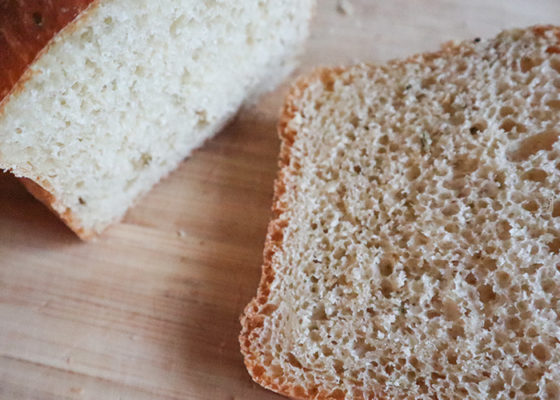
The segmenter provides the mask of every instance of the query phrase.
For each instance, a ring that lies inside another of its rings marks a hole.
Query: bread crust
[[[246,368],[255,382],[277,393],[295,398],[303,398],[297,396],[289,385],[281,386],[275,384],[268,376],[264,375],[264,369],[250,352],[250,342],[253,331],[261,327],[264,322],[264,316],[259,312],[262,305],[267,303],[270,292],[270,286],[274,278],[275,273],[272,264],[272,259],[276,250],[281,244],[283,233],[283,227],[280,223],[280,217],[284,210],[279,200],[286,189],[286,168],[289,164],[291,150],[297,131],[288,129],[288,124],[298,110],[295,101],[301,96],[301,92],[307,87],[312,77],[299,80],[291,89],[287,97],[281,113],[278,125],[278,134],[281,140],[281,146],[278,164],[279,171],[274,184],[274,189],[272,210],[273,216],[268,226],[263,255],[262,273],[256,296],[246,307],[241,318],[242,329],[239,338],[240,346]]]
[[[240,319],[242,328],[239,338],[241,352],[244,357],[244,363],[253,380],[260,385],[279,394],[300,400],[325,400],[353,398],[374,399],[385,399],[386,395],[382,392],[382,388],[377,388],[379,392],[357,393],[349,393],[337,388],[333,393],[321,389],[305,388],[299,385],[291,384],[278,385],[271,377],[265,375],[265,368],[258,363],[257,356],[251,352],[250,345],[254,332],[264,325],[266,306],[270,293],[270,288],[275,276],[275,269],[272,263],[275,252],[282,247],[283,233],[286,223],[281,220],[281,215],[288,209],[281,203],[280,198],[286,189],[291,150],[297,135],[297,131],[290,129],[289,124],[299,110],[297,104],[306,88],[319,79],[327,87],[348,68],[341,67],[320,68],[314,71],[310,76],[301,78],[294,84],[285,101],[280,117],[278,127],[278,133],[281,140],[281,148],[279,158],[279,172],[274,184],[274,193],[272,209],[273,215],[269,224],[263,254],[264,258],[261,279],[257,290],[257,294],[246,307]],[[401,65],[409,63],[425,63],[444,56],[450,56],[460,53],[464,48],[464,44],[452,42],[442,44],[440,51],[420,53],[406,59],[389,61],[388,65]],[[553,31],[558,41],[556,46],[552,46],[547,52],[555,54],[560,47],[560,27],[549,25],[538,25],[528,28],[538,36],[544,37],[548,31]],[[376,66],[368,64],[371,68]]]
[[[59,212],[56,207],[57,200],[53,194],[35,181],[27,178],[19,178],[20,183],[26,188],[28,192],[45,205],[55,214],[83,240],[87,240],[91,239],[95,236],[93,232],[85,231],[80,225],[70,209],[67,209],[63,212]]]
[[[276,384],[272,379],[264,374],[264,369],[257,361],[255,357],[250,351],[251,334],[257,329],[263,326],[265,316],[261,312],[263,307],[268,301],[271,285],[274,279],[275,273],[272,261],[275,252],[282,246],[283,232],[286,225],[281,219],[282,214],[287,210],[280,200],[281,196],[286,192],[288,171],[291,157],[291,150],[296,138],[297,131],[289,127],[289,123],[294,117],[298,111],[297,102],[310,84],[319,79],[326,83],[333,82],[335,78],[345,70],[344,68],[318,68],[310,76],[299,79],[292,87],[281,111],[277,129],[281,142],[281,146],[278,163],[279,171],[274,184],[274,189],[272,211],[272,218],[269,224],[264,247],[262,273],[256,297],[247,305],[241,318],[242,329],[239,338],[240,346],[246,368],[254,381],[262,386],[279,394],[295,399],[305,400],[309,399],[324,400],[336,398],[343,399],[345,394],[341,392],[339,397],[332,397],[331,393],[324,391],[312,393],[300,386],[286,384],[281,386]]]

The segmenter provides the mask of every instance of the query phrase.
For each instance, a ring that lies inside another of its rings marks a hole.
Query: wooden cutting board
[[[277,114],[286,90],[286,86],[264,97],[259,104],[240,113],[236,121],[196,153],[133,208],[123,222],[112,227],[96,243],[82,243],[10,176],[0,176],[0,399],[240,399],[274,399],[279,397],[253,384],[243,366],[237,341],[240,313],[255,292],[260,276],[261,253],[269,214],[278,148],[275,127]],[[308,72],[314,65],[345,64],[360,60],[381,61],[437,48],[442,41],[493,35],[504,28],[539,23],[560,23],[560,1],[556,0],[390,0],[349,0],[345,15],[335,0],[319,0],[318,10],[300,72]]]

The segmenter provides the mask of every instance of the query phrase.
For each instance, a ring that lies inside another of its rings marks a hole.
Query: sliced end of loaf
[[[279,393],[298,399],[367,399],[376,398],[455,399],[468,398],[557,399],[560,395],[560,213],[560,147],[558,126],[560,102],[560,29],[548,25],[504,32],[494,39],[446,45],[440,52],[419,55],[380,66],[361,65],[345,69],[323,70],[299,82],[288,98],[280,126],[282,145],[279,176],[275,184],[274,217],[270,224],[264,252],[263,273],[256,298],[245,308],[240,343],[247,368],[256,382]]]
[[[19,87],[4,100],[0,114],[0,168],[33,181],[43,188],[40,197],[82,237],[95,235],[123,215],[134,202],[206,140],[221,129],[245,101],[277,85],[292,70],[307,33],[314,1],[204,2],[190,0],[176,1],[98,0],[52,40],[19,82]]]

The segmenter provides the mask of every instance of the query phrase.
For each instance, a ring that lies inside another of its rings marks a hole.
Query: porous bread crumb
[[[336,70],[321,70],[295,87],[285,107],[282,129],[281,173],[276,184],[275,217],[269,227],[262,278],[257,296],[246,308],[240,342],[246,365],[255,381],[275,391],[299,399],[556,399],[560,398],[560,128],[560,52],[553,51],[559,44],[560,30],[552,26],[506,31],[492,40],[467,41],[440,51],[378,66],[362,65]]]
[[[314,0],[258,1],[201,1],[98,0],[79,17],[73,25],[59,33],[48,47],[30,67],[23,87],[5,100],[0,111],[0,169],[31,180],[49,193],[39,195],[83,237],[94,235],[122,216],[135,200],[171,171],[195,148],[221,129],[244,102],[276,85],[291,71],[308,30]]]

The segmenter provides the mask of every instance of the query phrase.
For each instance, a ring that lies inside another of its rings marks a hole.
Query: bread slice
[[[25,179],[26,186],[57,213],[83,238],[91,237],[122,216],[138,197],[149,189],[206,139],[218,131],[234,114],[243,102],[279,83],[293,67],[296,56],[307,33],[314,0],[257,1],[139,0],[62,0],[50,3],[25,0],[0,3],[0,168]]]
[[[503,32],[495,38],[445,45],[441,51],[381,65],[359,65],[349,68],[320,70],[294,87],[283,112],[280,134],[283,141],[273,211],[264,253],[263,275],[256,298],[248,305],[242,318],[241,349],[249,372],[256,382],[274,391],[298,399],[560,399],[560,141],[560,29],[548,25]]]

